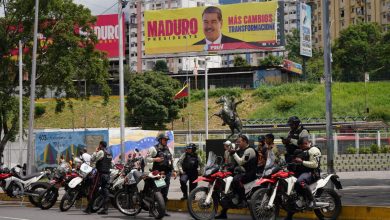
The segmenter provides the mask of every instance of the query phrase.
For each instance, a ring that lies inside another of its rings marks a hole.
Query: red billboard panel
[[[119,31],[118,18],[118,14],[109,14],[107,15],[101,15],[97,16],[96,24],[93,28],[94,32],[98,38],[98,42],[95,48],[101,51],[107,52],[109,58],[119,58]],[[123,30],[123,51],[125,51],[125,30]],[[122,23],[124,28],[124,16],[122,16]]]

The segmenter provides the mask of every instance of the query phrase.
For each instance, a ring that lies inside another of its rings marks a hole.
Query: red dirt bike
[[[69,164],[65,163],[66,164],[61,164],[55,171],[54,169],[54,174],[52,178],[49,182],[51,186],[41,194],[40,198],[40,208],[44,210],[49,209],[56,203],[59,195],[58,190],[59,192],[59,188],[64,187],[66,191],[68,187],[68,184],[73,178],[78,177],[78,173],[73,170],[71,170]]]
[[[253,219],[258,220],[275,220],[279,213],[279,209],[282,208],[289,212],[300,212],[306,210],[310,210],[304,197],[295,191],[294,186],[297,180],[293,172],[289,172],[286,165],[280,166],[276,165],[266,171],[262,178],[255,183],[260,187],[253,194],[249,203],[250,209]],[[332,182],[337,189],[341,189],[342,187],[337,175],[333,174],[324,175],[315,182],[309,186],[312,192],[315,202],[314,211],[317,217],[322,220],[336,220],[341,211],[341,201],[339,196],[334,189],[329,188],[325,188],[328,182]]]
[[[206,165],[204,175],[197,178],[194,182],[199,182],[204,181],[209,183],[208,187],[198,187],[191,191],[187,200],[187,204],[190,215],[197,220],[210,220],[215,218],[219,204],[223,207],[236,209],[247,208],[247,206],[243,207],[239,202],[238,194],[233,193],[231,185],[233,180],[232,172],[224,170],[220,164],[222,164],[222,157],[218,164],[216,155],[212,152],[209,152],[208,161]],[[253,192],[253,187],[256,181],[253,181],[244,185],[246,198],[248,202]]]

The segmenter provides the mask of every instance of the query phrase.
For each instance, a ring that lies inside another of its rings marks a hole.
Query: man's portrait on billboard
[[[195,43],[194,45],[215,44],[234,43],[238,42],[242,42],[243,41],[233,38],[232,38],[222,34],[221,30],[223,25],[222,12],[220,8],[214,6],[210,6],[205,8],[202,14],[203,31],[205,36],[205,38],[204,39],[200,41]]]

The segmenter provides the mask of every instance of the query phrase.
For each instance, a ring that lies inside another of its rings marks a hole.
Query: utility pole
[[[35,104],[36,74],[36,70],[37,48],[37,44],[38,22],[39,0],[35,0],[35,19],[34,24],[33,47],[32,62],[31,85],[30,97],[29,120],[29,124],[28,143],[27,166],[27,174],[31,174],[33,170],[33,166],[35,163],[35,151],[33,142],[34,140],[34,122]]]
[[[121,152],[122,162],[126,161],[125,160],[125,147],[124,143],[125,127],[124,105],[124,80],[123,59],[123,35],[122,10],[126,5],[128,2],[125,0],[118,0],[118,9],[119,13],[118,13],[119,35],[119,79],[120,87],[119,91],[120,95],[120,138]]]
[[[208,65],[209,57],[206,57],[205,60],[205,133],[206,141],[208,138]]]
[[[327,169],[328,173],[334,173],[334,150],[333,141],[332,120],[332,102],[331,85],[332,81],[331,68],[331,53],[330,36],[329,27],[330,29],[329,16],[330,18],[329,9],[329,0],[322,0],[323,12],[322,21],[323,21],[324,51],[324,63],[325,85],[326,107],[326,125],[327,147]]]
[[[19,165],[22,165],[23,159],[22,149],[23,141],[23,45],[21,40],[19,40]]]

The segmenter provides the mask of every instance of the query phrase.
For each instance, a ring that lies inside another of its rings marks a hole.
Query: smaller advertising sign
[[[118,14],[110,14],[106,15],[101,15],[97,16],[96,24],[93,28],[94,32],[98,39],[98,44],[96,44],[96,49],[107,52],[109,58],[115,58],[119,57],[119,33]],[[125,31],[123,31],[123,50],[125,50]],[[124,28],[124,16],[122,16],[122,23]]]
[[[291,72],[297,73],[298,74],[302,74],[302,65],[289,60],[284,60],[283,63],[283,68]]]
[[[311,33],[312,35],[311,22],[311,8],[309,5],[302,3],[299,4],[300,20],[300,54],[304,56],[311,57],[312,57],[312,38]]]

